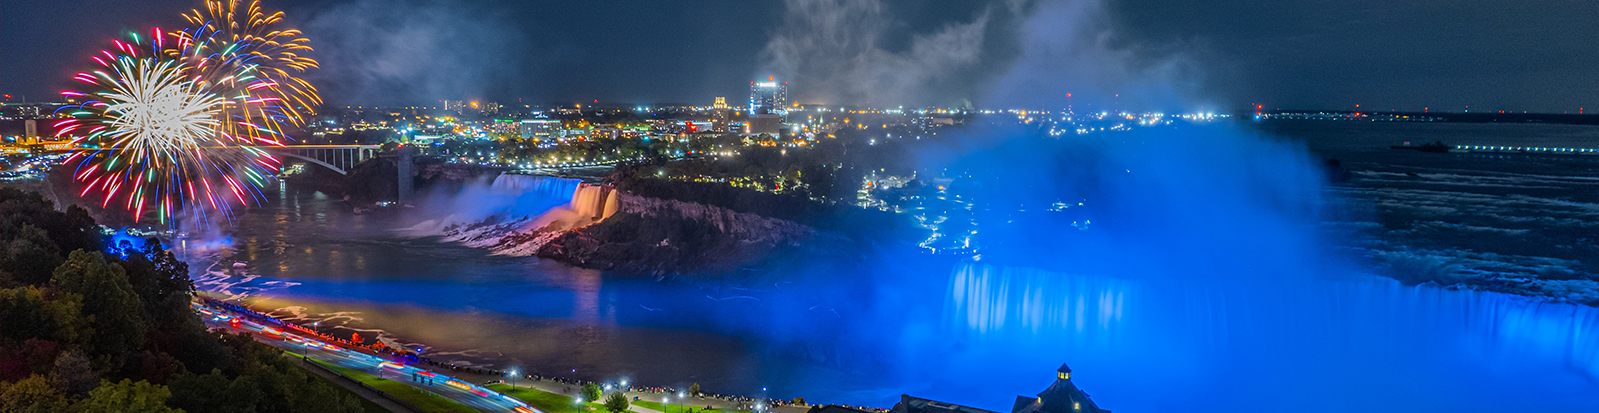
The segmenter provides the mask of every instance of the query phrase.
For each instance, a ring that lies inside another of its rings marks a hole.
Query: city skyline
[[[678,5],[611,3],[591,4],[484,2],[453,4],[285,1],[277,6],[301,18],[324,69],[312,75],[332,104],[392,104],[467,98],[503,102],[702,102],[717,96],[741,96],[746,82],[773,76],[791,81],[790,101],[883,107],[916,106],[1049,107],[1067,100],[1148,110],[1190,110],[1262,104],[1269,108],[1398,110],[1571,112],[1598,105],[1599,81],[1584,75],[1599,59],[1599,51],[1561,46],[1596,34],[1582,23],[1599,14],[1599,5],[1557,3],[1503,10],[1485,6],[1394,5],[1360,2],[1331,5],[1263,5],[1229,1],[1195,9],[1149,1],[972,3],[932,10],[877,2],[700,2]],[[33,101],[49,100],[84,62],[77,58],[118,33],[170,22],[166,8],[138,1],[91,6],[8,1],[2,27],[9,45],[0,49],[0,92]]]

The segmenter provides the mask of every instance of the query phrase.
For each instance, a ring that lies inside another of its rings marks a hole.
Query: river
[[[667,281],[581,269],[537,258],[494,256],[485,251],[396,232],[419,221],[408,213],[355,215],[338,200],[290,182],[268,190],[272,201],[243,215],[218,248],[193,247],[187,254],[200,289],[231,295],[337,332],[358,331],[442,360],[590,379],[628,378],[645,385],[698,384],[712,392],[889,407],[904,393],[1007,412],[1016,395],[1032,395],[1048,386],[1059,363],[1070,363],[1078,386],[1091,393],[1100,406],[1120,411],[1599,411],[1599,314],[1591,307],[1505,294],[1404,285],[1385,278],[1356,274],[1344,277],[1267,280],[1150,279],[1064,273],[970,262],[923,262],[914,257],[876,257],[886,265],[794,283],[735,285]],[[1396,141],[1502,144],[1593,147],[1595,128],[1548,125],[1340,124],[1320,123],[1266,124],[1253,129],[1304,145],[1316,156],[1338,158],[1354,172],[1350,183],[1333,189],[1352,210],[1327,224],[1333,231],[1353,234],[1350,248],[1376,265],[1423,261],[1422,270],[1477,274],[1592,274],[1597,176],[1593,159],[1437,155],[1385,150]],[[227,268],[236,260],[247,264],[240,272]]]

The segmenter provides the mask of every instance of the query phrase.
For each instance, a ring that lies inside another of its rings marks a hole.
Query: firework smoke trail
[[[182,15],[193,27],[177,34],[177,54],[196,68],[198,78],[209,83],[208,87],[229,101],[221,116],[229,120],[221,125],[220,136],[241,145],[281,146],[288,137],[282,133],[285,125],[299,126],[305,124],[301,111],[308,112],[322,103],[313,85],[294,75],[317,67],[316,60],[300,55],[311,50],[299,29],[281,28],[284,12],[265,13],[259,1],[225,0],[206,0],[204,11],[197,9]]]

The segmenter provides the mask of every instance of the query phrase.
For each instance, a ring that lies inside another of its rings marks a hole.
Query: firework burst
[[[77,152],[69,161],[78,164],[73,178],[84,184],[80,197],[95,191],[104,208],[116,204],[130,210],[137,221],[151,207],[165,223],[177,210],[190,209],[203,217],[209,209],[230,216],[232,203],[248,204],[260,197],[260,187],[273,180],[280,162],[260,148],[285,145],[284,127],[303,125],[303,114],[322,103],[313,86],[295,75],[318,65],[315,61],[300,54],[311,49],[297,29],[280,28],[283,12],[265,14],[257,1],[246,3],[236,0],[208,0],[205,9],[183,15],[194,27],[173,33],[154,28],[145,39],[134,33],[126,41],[114,40],[114,47],[91,57],[102,69],[79,73],[75,78],[90,88],[62,93],[72,105],[64,108],[73,118],[58,123],[58,135],[73,136],[81,147],[95,149]]]
[[[197,78],[208,83],[209,88],[229,101],[221,116],[229,120],[220,125],[220,136],[247,145],[281,145],[286,138],[283,132],[284,126],[299,126],[305,123],[301,112],[308,113],[322,102],[314,86],[295,75],[318,66],[316,61],[301,54],[312,50],[300,30],[282,27],[283,12],[265,13],[259,1],[223,0],[207,0],[204,11],[197,9],[182,15],[193,27],[177,34],[175,54],[195,68]]]

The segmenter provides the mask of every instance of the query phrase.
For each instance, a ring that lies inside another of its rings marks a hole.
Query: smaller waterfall
[[[499,255],[530,256],[552,239],[569,230],[594,224],[615,214],[619,206],[617,191],[612,186],[588,184],[576,179],[510,174],[501,174],[486,185],[468,186],[451,198],[446,207],[447,217],[422,223],[407,230],[417,235],[442,235],[447,240],[478,248],[487,248]]]
[[[591,218],[595,223],[615,214],[619,207],[617,191],[611,185],[596,185],[583,183],[578,185],[575,190],[568,208],[575,212],[580,216]]]

